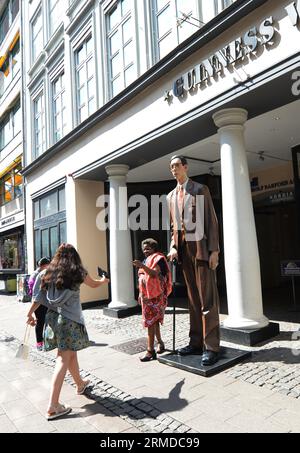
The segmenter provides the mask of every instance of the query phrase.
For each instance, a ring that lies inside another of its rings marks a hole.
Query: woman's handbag
[[[16,353],[16,358],[20,358],[25,360],[28,359],[29,355],[30,347],[29,343],[30,329],[30,325],[27,325],[26,328],[23,341],[19,346]]]

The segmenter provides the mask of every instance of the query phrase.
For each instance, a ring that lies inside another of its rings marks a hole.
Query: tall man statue
[[[170,169],[173,176],[177,181],[177,187],[168,194],[168,202],[170,211],[171,235],[170,251],[168,256],[171,261],[175,259],[181,262],[189,299],[190,329],[189,335],[190,341],[188,345],[178,350],[178,354],[182,355],[197,354],[202,354],[202,365],[211,365],[217,362],[220,344],[219,321],[219,301],[215,271],[218,265],[219,245],[218,223],[208,187],[193,181],[187,177],[188,168],[187,159],[183,156],[172,156],[170,163]]]

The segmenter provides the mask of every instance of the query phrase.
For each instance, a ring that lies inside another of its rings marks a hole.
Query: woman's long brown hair
[[[57,250],[41,281],[41,289],[48,289],[52,283],[58,289],[76,289],[84,280],[87,273],[82,264],[80,256],[74,247],[70,244],[62,243]]]

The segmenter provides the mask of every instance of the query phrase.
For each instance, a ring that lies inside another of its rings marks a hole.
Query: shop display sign
[[[281,276],[284,277],[293,277],[297,276],[300,277],[300,260],[285,260],[280,262],[281,270]]]

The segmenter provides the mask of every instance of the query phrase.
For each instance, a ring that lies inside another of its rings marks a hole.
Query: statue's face
[[[178,158],[174,158],[170,163],[170,170],[174,178],[178,180],[186,178],[187,174],[188,167],[187,165],[183,165],[180,159]]]

